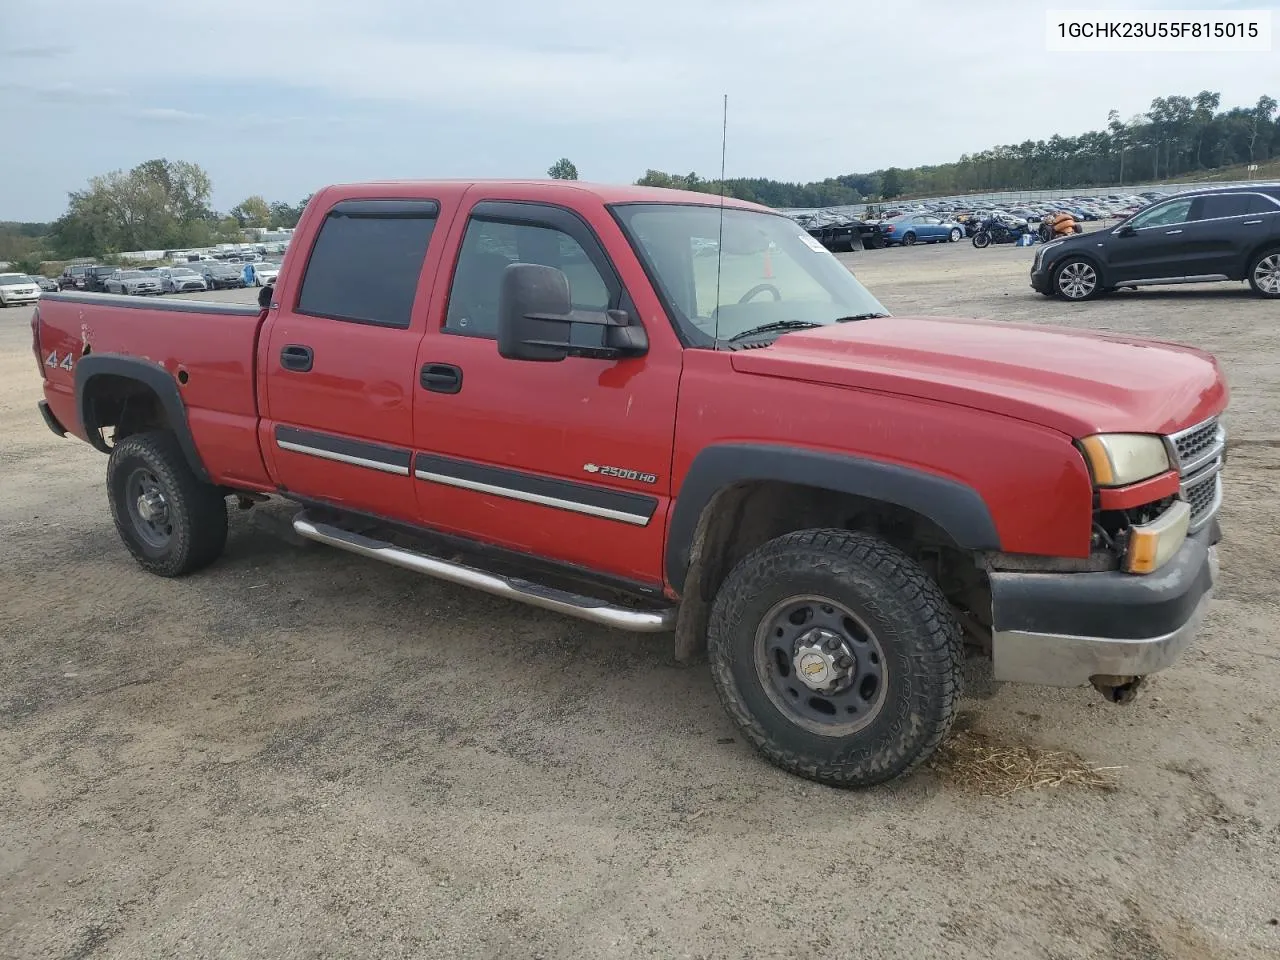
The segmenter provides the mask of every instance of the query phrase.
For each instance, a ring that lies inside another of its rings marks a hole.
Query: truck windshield
[[[695,345],[708,346],[736,338],[775,337],[789,329],[826,325],[871,316],[888,316],[886,308],[856,280],[852,273],[794,221],[781,215],[727,208],[723,212],[723,232],[719,206],[638,203],[617,205],[613,208],[632,244],[690,341]]]

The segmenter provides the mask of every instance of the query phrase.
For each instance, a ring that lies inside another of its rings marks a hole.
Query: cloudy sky
[[[1224,105],[1252,104],[1263,91],[1280,96],[1280,47],[1270,53],[1045,53],[1046,8],[1278,9],[1276,2],[1003,0],[486,0],[215,0],[209,3],[161,3],[154,0],[0,0],[0,111],[6,131],[0,142],[0,220],[44,220],[62,213],[67,194],[93,175],[161,156],[198,162],[213,176],[215,206],[226,209],[252,193],[293,201],[327,182],[390,177],[540,177],[560,155],[572,158],[584,179],[629,182],[649,168],[714,175],[719,168],[721,95],[729,94],[728,175],[810,180],[841,173],[943,161],[995,144],[1099,128],[1113,106],[1127,117],[1146,108],[1155,95],[1220,90]]]

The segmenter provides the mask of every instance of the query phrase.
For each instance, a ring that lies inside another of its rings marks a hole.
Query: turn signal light
[[[1159,569],[1172,558],[1186,539],[1191,515],[1190,505],[1185,501],[1177,500],[1156,520],[1130,529],[1125,559],[1125,570],[1134,574],[1147,574]]]

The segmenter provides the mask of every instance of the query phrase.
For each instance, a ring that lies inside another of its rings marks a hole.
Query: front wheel
[[[1249,266],[1247,275],[1250,286],[1256,294],[1266,298],[1280,298],[1280,247],[1264,251],[1254,257]]]
[[[960,228],[956,227],[951,229],[949,236],[949,242],[957,242],[961,240],[963,236],[963,233]]]
[[[1092,263],[1082,258],[1069,258],[1058,267],[1054,275],[1054,288],[1063,299],[1080,302],[1091,299],[1099,295],[1102,288],[1097,270]]]
[[[980,231],[975,233],[972,239],[972,243],[975,248],[984,248],[990,245],[992,239],[990,233],[986,231]]]
[[[837,787],[868,787],[902,776],[929,758],[949,730],[961,689],[963,652],[961,631],[940,589],[915,562],[890,545],[865,534],[836,529],[799,531],[774,539],[749,554],[730,572],[713,602],[707,646],[715,683],[722,705],[755,748],[773,764],[791,773]]]
[[[107,467],[108,497],[117,532],[142,568],[161,576],[174,577],[193,572],[212,563],[224,550],[228,529],[225,495],[215,486],[200,481],[190,467],[176,437],[166,430],[128,436],[114,446]]]

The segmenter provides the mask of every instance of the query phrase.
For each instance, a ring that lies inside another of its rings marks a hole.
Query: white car
[[[32,278],[24,274],[12,273],[2,273],[0,277],[0,308],[6,308],[11,305],[30,304],[38,301],[41,294],[40,287]]]
[[[174,267],[160,268],[155,271],[160,278],[162,293],[174,293],[198,291],[205,291],[208,287],[202,275],[189,267],[176,266]]]

